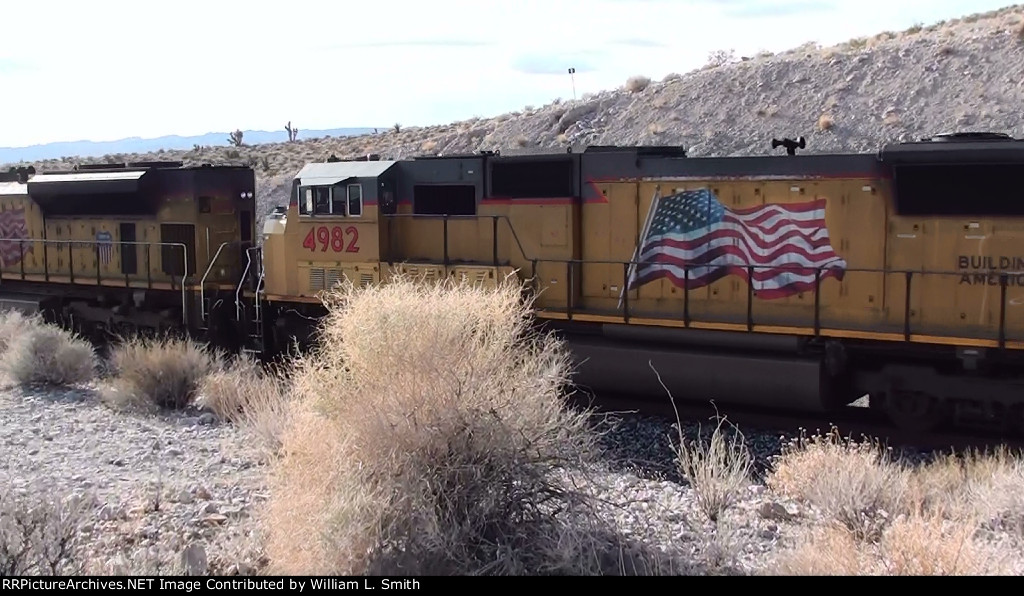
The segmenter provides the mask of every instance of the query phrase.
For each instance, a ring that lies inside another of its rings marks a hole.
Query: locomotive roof
[[[15,181],[0,181],[0,196],[19,195],[27,194],[27,188],[26,184]]]
[[[331,185],[352,178],[373,178],[381,175],[394,165],[397,161],[337,161],[339,162],[316,163],[310,163],[303,167],[296,176],[301,185]]]
[[[147,170],[121,170],[117,171],[88,171],[48,173],[41,173],[29,179],[29,184],[38,184],[52,182],[74,182],[97,181],[130,180],[137,180],[149,172]]]
[[[953,163],[967,163],[1024,162],[1024,140],[993,133],[962,133],[942,135],[919,141],[884,146],[879,153],[880,162],[890,165]]]
[[[1016,139],[1002,133],[978,132],[943,133],[920,140],[885,144],[876,152],[798,153],[796,157],[810,158],[839,157],[858,159],[869,157],[887,164],[938,160],[955,162],[968,161],[988,161],[1006,159],[1017,161],[1024,159],[1024,139]],[[622,154],[649,157],[686,158],[690,160],[725,160],[733,162],[777,157],[784,154],[778,152],[720,157],[690,157],[683,146],[605,145],[592,145],[583,147],[513,149],[497,151],[482,151],[477,154],[459,155],[417,156],[412,159],[461,159],[482,157],[491,159],[512,158],[537,158],[546,159],[564,157],[568,154],[585,156]]]

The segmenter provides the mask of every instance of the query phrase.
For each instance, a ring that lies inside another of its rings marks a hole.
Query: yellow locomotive
[[[345,279],[359,285],[385,283],[398,272],[428,280],[451,277],[487,284],[515,274],[535,288],[537,320],[565,334],[578,361],[577,382],[600,390],[662,394],[652,363],[675,397],[817,411],[843,406],[863,396],[905,425],[924,429],[949,416],[982,424],[1024,428],[1024,401],[1019,394],[1024,367],[1024,210],[1015,202],[1015,175],[1024,165],[1024,141],[997,134],[966,133],[886,146],[874,154],[797,154],[804,141],[774,141],[789,154],[695,159],[679,147],[590,147],[583,151],[492,153],[382,160],[375,156],[308,164],[294,177],[290,202],[266,217],[261,246],[253,245],[254,183],[251,169],[149,164],[31,176],[0,183],[3,300],[29,295],[39,307],[110,325],[162,326],[174,320],[218,343],[274,355],[294,340],[307,341],[322,308],[320,294]]]
[[[46,314],[90,335],[141,330],[200,329],[209,321],[224,321],[229,327],[237,320],[234,301],[255,236],[255,176],[251,168],[227,166],[184,167],[181,162],[142,162],[123,164],[81,165],[70,171],[35,174],[34,167],[15,170],[0,177],[0,305]]]
[[[565,332],[579,361],[578,381],[600,389],[661,394],[651,363],[676,396],[816,411],[847,404],[866,394],[903,424],[924,427],[951,413],[980,423],[1024,423],[1024,400],[1018,395],[1024,340],[1024,211],[1013,202],[1013,175],[1024,163],[1024,143],[999,134],[955,134],[888,146],[876,154],[795,155],[803,141],[777,141],[790,155],[692,159],[676,147],[591,147],[581,153],[481,154],[388,161],[370,159],[309,164],[295,177],[290,205],[267,222],[262,250],[266,275],[260,294],[268,326],[263,336],[283,340],[302,335],[317,313],[318,293],[345,278],[359,284],[380,283],[399,270],[429,279],[451,276],[487,283],[515,271],[538,291],[536,317]]]

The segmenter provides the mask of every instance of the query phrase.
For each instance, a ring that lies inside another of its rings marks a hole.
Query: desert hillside
[[[372,135],[297,140],[289,143],[199,147],[191,150],[80,159],[72,157],[34,164],[41,169],[67,168],[75,163],[148,159],[180,159],[190,163],[244,162],[252,164],[258,172],[262,212],[286,202],[290,178],[307,162],[322,160],[333,154],[343,158],[374,153],[390,158],[499,149],[504,151],[597,144],[651,145],[678,144],[688,147],[692,156],[763,154],[771,152],[770,141],[774,136],[807,137],[807,152],[871,151],[884,142],[913,139],[954,130],[998,131],[1024,137],[1024,122],[1020,110],[1024,96],[1024,4],[1008,8],[898,32],[887,32],[825,48],[810,43],[783,53],[743,57],[720,51],[703,68],[683,75],[670,75],[658,83],[638,73],[619,88],[585,96],[575,101],[560,100],[488,119],[476,118],[444,125],[404,128],[400,124]]]

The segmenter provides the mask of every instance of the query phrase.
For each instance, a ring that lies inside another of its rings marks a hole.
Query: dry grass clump
[[[116,405],[148,408],[181,409],[191,404],[197,393],[201,383],[206,376],[220,369],[222,365],[218,354],[192,340],[169,337],[155,338],[140,338],[128,339],[115,347],[110,355],[110,365],[112,372],[111,386],[105,397]]]
[[[903,510],[904,502],[910,486],[910,476],[908,470],[888,457],[885,449],[873,442],[859,443],[843,439],[834,430],[829,434],[799,441],[789,446],[775,462],[766,484],[776,493],[810,503],[829,519],[838,522],[859,539],[872,540],[878,537],[890,519]]]
[[[197,405],[210,411],[220,419],[253,429],[266,443],[273,452],[280,448],[280,438],[287,424],[288,406],[288,384],[282,376],[266,371],[260,363],[247,356],[241,356],[222,368],[215,370],[201,380],[198,392]]]
[[[450,281],[427,285],[399,277],[384,285],[358,290],[345,286],[327,300],[330,310],[321,327],[321,347],[295,365],[295,399],[281,454],[270,477],[271,496],[267,513],[270,574],[410,574],[457,575],[647,573],[652,560],[635,553],[592,508],[590,498],[565,479],[586,469],[597,448],[597,437],[588,430],[587,417],[564,406],[561,391],[568,378],[568,356],[559,340],[532,332],[520,285],[506,280],[496,291]]]
[[[7,314],[0,325],[0,331],[5,337],[1,340],[5,347],[2,358],[2,369],[15,381],[22,384],[40,384],[68,386],[89,382],[95,378],[99,361],[93,346],[87,341],[70,332],[55,326],[44,324],[37,318],[26,318],[13,314]]]
[[[677,465],[681,476],[689,482],[698,506],[711,521],[717,522],[726,510],[740,500],[742,492],[749,485],[753,462],[751,455],[746,446],[744,437],[736,428],[729,438],[723,428],[726,419],[719,418],[708,442],[701,440],[687,441],[683,433],[681,421],[676,410],[679,443],[675,448]],[[649,363],[651,367],[675,408],[675,403],[670,391],[665,386],[653,364]]]
[[[1024,540],[1024,460],[1021,453],[1002,448],[992,453],[972,453],[964,457],[961,461],[965,481],[959,486],[962,497],[958,500],[962,510],[971,505],[968,515],[977,517],[984,528],[997,531],[1007,532],[1017,540]]]
[[[1009,552],[1004,552],[1005,544],[989,540],[997,531],[1017,544],[1024,535],[1024,464],[1018,455],[1002,449],[992,453],[941,456],[928,463],[913,466],[894,461],[877,443],[858,443],[841,438],[834,432],[792,444],[776,461],[766,483],[777,494],[801,500],[819,509],[827,523],[812,527],[797,547],[781,552],[772,571],[788,574],[972,575],[1012,573]]]
[[[788,575],[1001,575],[1012,572],[1005,557],[996,548],[974,540],[976,528],[973,524],[954,522],[937,513],[918,513],[897,518],[876,541],[866,542],[845,529],[834,525],[813,527],[797,547],[781,552],[774,562],[773,572]]]
[[[677,461],[681,476],[687,479],[693,490],[697,504],[710,520],[717,522],[725,511],[740,500],[744,490],[749,486],[753,462],[742,435],[737,431],[727,437],[723,427],[724,419],[720,419],[716,425],[707,444],[703,440],[685,441],[680,429],[680,444],[677,450]]]

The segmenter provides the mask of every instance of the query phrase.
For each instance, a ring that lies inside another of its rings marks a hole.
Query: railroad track
[[[990,450],[1001,447],[1024,451],[1024,437],[999,435],[976,430],[951,428],[929,433],[916,433],[898,428],[881,412],[865,407],[849,406],[829,413],[818,415],[802,412],[789,412],[719,404],[715,405],[676,400],[675,407],[667,397],[658,397],[603,393],[595,395],[578,392],[569,399],[574,405],[593,409],[598,412],[655,417],[675,422],[677,414],[682,423],[711,423],[716,416],[722,416],[746,433],[748,429],[764,433],[775,433],[792,435],[824,433],[834,429],[843,436],[873,439],[891,447],[921,451],[945,451]]]

